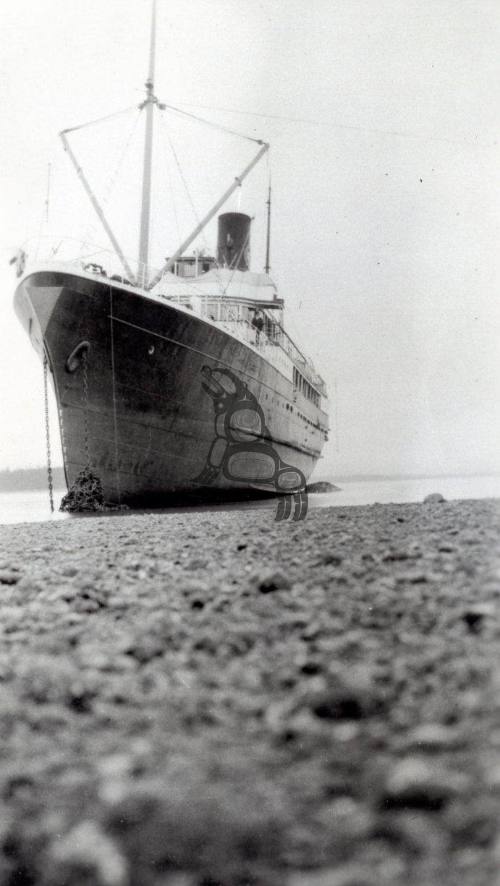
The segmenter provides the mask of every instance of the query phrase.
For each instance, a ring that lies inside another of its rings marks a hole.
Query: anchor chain
[[[47,472],[48,488],[51,514],[54,512],[53,487],[53,476],[51,460],[50,426],[49,415],[48,379],[48,361],[46,353],[44,351],[43,367],[44,389],[44,401],[45,423],[46,446],[47,462]]]
[[[90,469],[89,429],[88,414],[89,397],[88,378],[87,349],[83,349],[82,354],[82,372],[83,384],[84,406],[84,439],[85,457],[86,459],[85,464],[87,469]]]

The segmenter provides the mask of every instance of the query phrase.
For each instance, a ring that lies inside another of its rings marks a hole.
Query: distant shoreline
[[[327,483],[364,482],[397,481],[408,481],[429,479],[477,477],[486,476],[500,476],[500,471],[469,473],[459,474],[455,473],[445,474],[395,474],[391,475],[379,474],[329,474],[313,481],[312,486],[321,483]],[[41,490],[47,488],[47,467],[42,467],[0,470],[0,492],[30,491]],[[66,484],[63,466],[56,466],[52,469],[54,485],[60,488],[64,488]]]
[[[478,477],[487,477],[500,476],[500,471],[482,471],[478,472],[469,472],[459,473],[455,472],[434,474],[435,473],[403,474],[348,474],[330,475],[327,479],[331,482],[366,482],[397,481],[428,480],[437,480],[445,478],[454,479],[462,479]]]
[[[0,471],[0,492],[32,491],[37,490],[42,490],[47,488],[47,467],[39,467],[37,468],[31,468]],[[62,466],[58,466],[52,468],[53,485],[60,488],[65,487],[65,481],[64,470]]]

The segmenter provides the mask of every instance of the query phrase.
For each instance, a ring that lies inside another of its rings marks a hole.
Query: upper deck
[[[106,250],[80,250],[80,257],[69,259],[66,240],[62,239],[50,251],[38,249],[30,255],[26,250],[23,273],[51,269],[82,274],[86,277],[109,280],[122,287],[129,288],[140,295],[175,303],[181,310],[189,311],[222,329],[256,350],[291,381],[294,389],[319,408],[325,409],[327,396],[325,383],[316,371],[312,362],[295,343],[285,330],[283,322],[284,300],[278,297],[276,286],[269,275],[218,266],[215,259],[198,255],[182,257],[170,272],[165,273],[159,281],[150,291],[134,284],[120,274],[114,253]]]

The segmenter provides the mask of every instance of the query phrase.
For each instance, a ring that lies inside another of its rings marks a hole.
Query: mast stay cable
[[[152,289],[161,279],[164,273],[170,270],[182,254],[191,244],[211,219],[215,216],[217,212],[226,202],[235,190],[241,185],[243,181],[265,153],[269,150],[269,144],[259,140],[260,149],[253,159],[247,166],[240,175],[236,177],[231,185],[217,202],[201,221],[190,235],[167,261],[160,270],[148,284],[147,289]]]
[[[90,200],[92,205],[102,224],[126,272],[127,276],[131,281],[135,280],[134,276],[117,240],[106,218],[102,209],[89,184],[70,146],[67,136],[67,130],[61,132],[60,135],[65,150],[74,166],[78,176]]]
[[[442,143],[466,147],[483,148],[488,148],[492,145],[477,142],[473,142],[468,139],[451,139],[443,136],[439,136],[402,130],[384,129],[380,127],[370,127],[357,124],[348,124],[326,119],[318,120],[308,118],[294,117],[278,114],[268,114],[232,108],[202,104],[186,103],[186,107],[192,107],[249,117],[253,117],[298,124],[303,124],[343,130],[349,130],[385,136],[390,136]]]
[[[266,202],[267,210],[266,244],[265,273],[269,275],[270,271],[270,257],[271,235],[271,196],[272,192],[271,181],[271,171],[268,156],[268,198]]]
[[[167,139],[176,164],[179,175],[183,185],[197,224],[200,229],[205,247],[208,251],[209,248],[208,243],[204,234],[204,226],[201,226],[201,221],[190,190],[179,159],[170,135],[167,128],[165,127]],[[218,265],[216,264],[215,270],[217,274],[217,281],[222,294],[224,294],[223,286],[218,273]]]
[[[134,105],[127,108],[93,120],[62,130],[66,134],[71,133],[89,126],[98,124],[114,118],[118,116],[123,115],[137,109],[137,108],[141,106]]]
[[[137,128],[140,117],[140,109],[137,109],[137,116],[133,118],[129,132],[120,155],[115,166],[114,170],[109,177],[103,193],[102,202],[103,206],[106,207],[110,199],[116,185],[117,180],[120,173],[127,153]],[[85,228],[82,239],[82,243],[86,245],[90,238],[96,236],[94,224],[89,220]]]
[[[195,120],[208,126],[224,132],[258,144],[262,144],[262,140],[245,134],[193,114],[185,111],[175,106],[164,103],[160,106],[162,110],[166,109]]]
[[[182,235],[179,220],[175,195],[173,187],[172,176],[169,163],[167,162],[166,166],[170,201],[173,211],[178,240],[180,241]],[[169,146],[173,154],[172,146],[169,134],[164,131],[165,130],[162,124],[159,129],[161,142],[162,142],[162,149],[164,152],[167,158]],[[167,145],[167,138],[169,143]]]
[[[137,128],[140,117],[140,109],[137,109],[137,114],[133,120],[126,140],[121,153],[118,159],[113,172],[109,177],[103,198],[103,204],[106,205],[109,201],[117,182],[118,177],[120,173],[127,153]]]

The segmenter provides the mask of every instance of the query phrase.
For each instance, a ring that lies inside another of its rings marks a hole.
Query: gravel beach
[[[500,659],[500,501],[483,500],[318,509],[302,523],[275,523],[270,509],[98,516],[0,527],[0,837],[0,883],[10,886],[316,886],[500,886]]]

